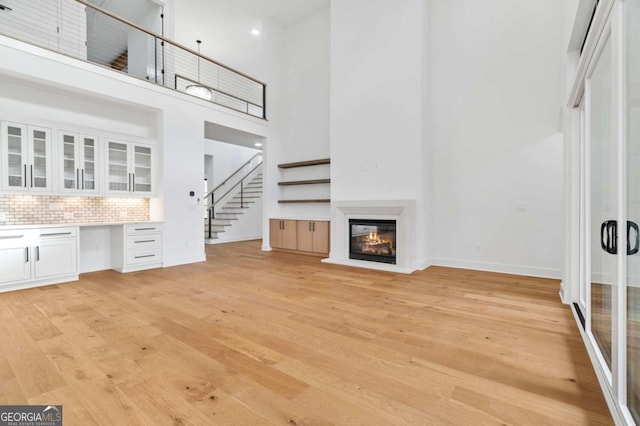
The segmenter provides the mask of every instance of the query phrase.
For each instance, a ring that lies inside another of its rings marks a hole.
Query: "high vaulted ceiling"
[[[251,14],[271,19],[281,26],[285,28],[289,27],[329,7],[329,0],[232,0],[228,2],[235,7]]]

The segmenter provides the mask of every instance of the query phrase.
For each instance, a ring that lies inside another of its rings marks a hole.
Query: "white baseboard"
[[[562,279],[562,271],[559,269],[545,268],[505,264],[474,261],[455,259],[433,258],[430,265],[466,269],[502,273],[534,277],[558,279]]]
[[[208,244],[218,244],[234,242],[247,241],[257,240],[262,239],[262,235],[260,234],[258,235],[242,236],[230,238],[224,238],[212,239],[210,240],[205,238],[205,243]]]
[[[187,264],[202,262],[206,261],[206,256],[204,252],[202,254],[177,257],[169,260],[167,259],[163,259],[162,267],[166,267],[177,266]]]

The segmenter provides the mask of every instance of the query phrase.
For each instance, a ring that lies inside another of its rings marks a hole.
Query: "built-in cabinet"
[[[154,268],[162,266],[162,224],[158,223],[136,223],[119,226],[114,226],[111,231],[112,257],[112,268],[120,272],[129,272]]]
[[[107,192],[112,193],[132,193],[144,195],[152,193],[154,188],[153,159],[153,150],[151,146],[134,143],[119,141],[108,141],[107,146]]]
[[[98,137],[63,131],[61,131],[59,137],[59,169],[61,173],[59,181],[60,185],[59,190],[63,192],[88,193],[99,193],[98,178],[100,168],[99,159],[99,144]]]
[[[79,239],[77,227],[51,227],[49,228],[31,228],[0,231],[0,291],[11,290],[17,288],[48,284],[78,279],[78,243]]]
[[[2,186],[5,191],[50,192],[52,187],[51,174],[51,161],[52,157],[51,146],[51,129],[8,122],[1,122],[1,142],[2,166],[0,170],[2,174]]]
[[[108,195],[149,197],[155,195],[155,149],[152,145],[133,141],[123,141],[77,132],[2,121],[0,125],[0,170],[2,191],[75,195]]]
[[[327,255],[329,251],[329,221],[296,220],[270,219],[270,246],[274,249],[292,250],[307,254]]]

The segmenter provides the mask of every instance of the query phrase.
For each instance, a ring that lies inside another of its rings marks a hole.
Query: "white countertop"
[[[10,225],[0,226],[0,231],[5,230],[27,229],[46,228],[73,227],[94,227],[113,226],[117,226],[133,224],[162,224],[162,221],[142,221],[144,222],[137,221],[133,222],[129,221],[123,221],[121,222],[106,222],[84,223],[73,223],[51,224],[40,224],[18,225]]]

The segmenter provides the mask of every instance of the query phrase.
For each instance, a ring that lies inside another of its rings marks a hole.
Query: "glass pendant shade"
[[[200,84],[200,48],[201,40],[197,40],[198,50],[198,57],[197,74],[198,72],[197,84],[191,84],[186,87],[186,92],[191,95],[210,101],[212,98],[212,93],[210,89]]]

